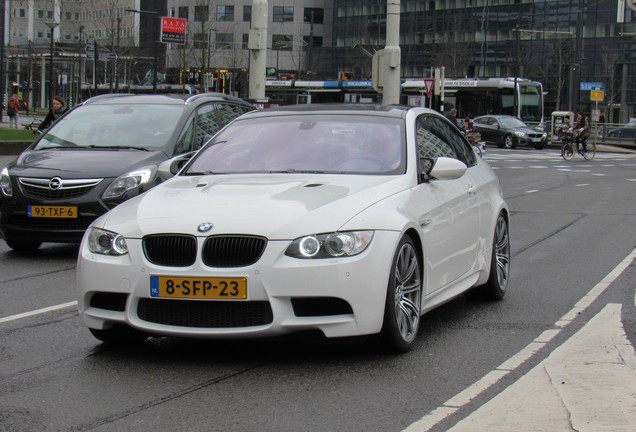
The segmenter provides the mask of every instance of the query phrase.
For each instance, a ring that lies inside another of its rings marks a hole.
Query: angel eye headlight
[[[298,250],[300,254],[304,257],[309,258],[314,257],[320,250],[320,241],[314,236],[308,236],[300,239]]]
[[[296,258],[322,258],[345,257],[353,256],[359,254],[365,250],[371,242],[373,235],[373,231],[347,231],[305,236],[294,240],[287,249],[285,255]]]
[[[124,255],[128,253],[127,243],[125,239],[121,234],[97,228],[90,227],[87,232],[87,243],[89,250],[93,253],[107,255]]]

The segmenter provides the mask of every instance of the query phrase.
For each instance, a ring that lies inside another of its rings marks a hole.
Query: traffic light
[[[293,75],[295,74],[280,74],[280,79],[283,80],[293,80],[295,76]]]
[[[351,73],[341,72],[340,75],[340,80],[344,81],[347,80],[351,80],[353,74]]]

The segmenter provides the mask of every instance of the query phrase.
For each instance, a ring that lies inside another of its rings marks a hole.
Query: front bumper
[[[239,268],[211,268],[204,265],[199,258],[194,265],[185,268],[156,266],[148,262],[143,255],[141,240],[127,239],[129,250],[127,255],[115,257],[91,254],[84,243],[80,249],[77,272],[78,304],[81,322],[89,328],[107,329],[119,322],[150,333],[164,335],[217,338],[228,337],[232,338],[272,336],[308,330],[321,330],[328,338],[379,333],[381,329],[392,255],[400,233],[389,231],[376,231],[372,243],[366,251],[355,257],[326,259],[296,259],[283,255],[290,241],[269,241],[259,261],[251,266]],[[247,277],[248,295],[246,300],[161,299],[150,295],[150,275],[233,277]],[[184,318],[167,324],[164,320],[155,318],[164,312],[182,314]],[[208,321],[193,323],[190,317],[194,315],[211,315]],[[249,316],[241,322],[240,314]],[[199,239],[199,252],[204,238]]]

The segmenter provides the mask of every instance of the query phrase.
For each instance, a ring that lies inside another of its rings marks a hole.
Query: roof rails
[[[126,93],[111,93],[107,94],[98,95],[91,97],[83,102],[82,101],[82,105],[83,105],[99,101],[105,99],[120,97],[130,96],[132,94]]]

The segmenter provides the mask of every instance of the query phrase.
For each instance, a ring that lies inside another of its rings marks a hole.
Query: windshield
[[[527,125],[522,121],[516,118],[512,117],[500,117],[500,122],[503,127],[510,128],[516,128],[527,127]]]
[[[38,143],[36,150],[47,148],[97,147],[102,148],[136,148],[148,150],[158,150],[165,146],[170,138],[185,107],[177,105],[109,104],[107,105],[87,105],[77,108],[61,119],[51,127]]]
[[[213,173],[236,173],[309,172],[351,174],[397,174],[405,172],[405,150],[403,125],[400,119],[375,116],[351,115],[288,115],[235,121],[216,136],[214,142],[199,153],[185,172],[186,176]]]

